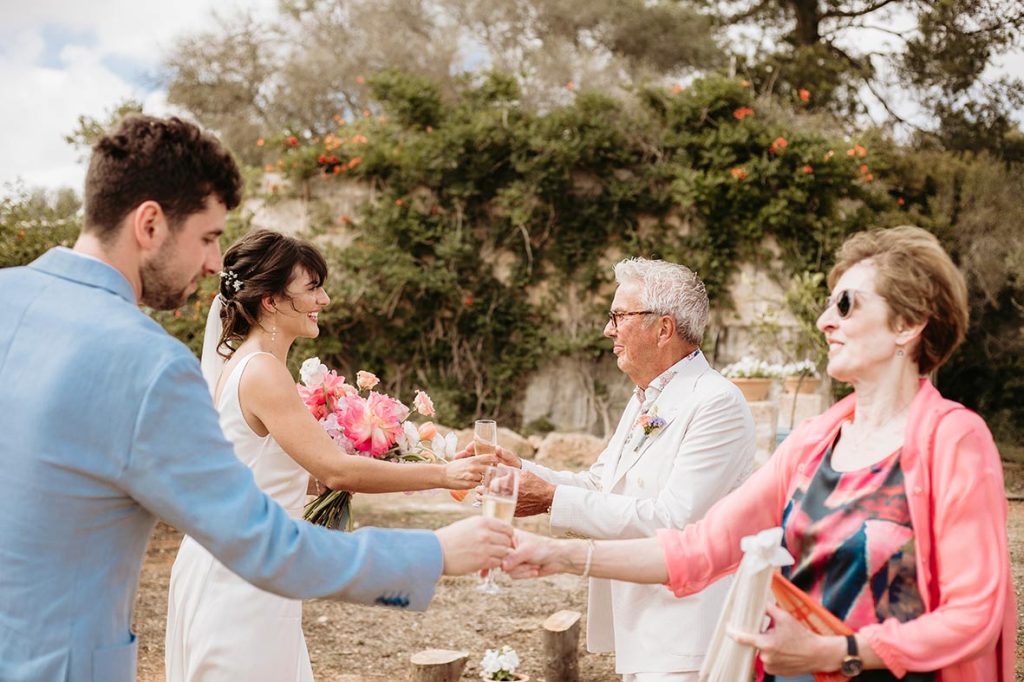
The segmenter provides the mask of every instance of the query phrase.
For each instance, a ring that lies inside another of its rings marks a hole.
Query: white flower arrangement
[[[517,653],[509,645],[504,645],[498,650],[487,649],[481,663],[485,679],[496,681],[511,681],[516,679],[515,672],[520,663]]]
[[[802,361],[784,364],[781,368],[782,376],[787,377],[793,377],[804,376],[810,378],[818,378],[818,373],[815,364],[810,360],[804,360]]]
[[[721,370],[721,374],[728,378],[776,378],[784,376],[782,365],[768,363],[762,360],[748,356],[744,356],[739,361],[726,366]]]

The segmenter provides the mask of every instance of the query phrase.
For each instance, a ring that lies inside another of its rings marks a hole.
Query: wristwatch
[[[863,670],[863,662],[859,655],[858,648],[854,635],[846,635],[847,645],[847,654],[843,659],[840,666],[840,673],[849,678],[860,675]]]

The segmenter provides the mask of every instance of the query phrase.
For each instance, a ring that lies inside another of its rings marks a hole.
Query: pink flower
[[[379,378],[372,373],[361,370],[357,372],[356,383],[360,390],[369,390],[376,386],[379,382]]]
[[[428,417],[435,415],[436,411],[431,398],[423,391],[417,390],[413,403],[416,410],[421,414]]]
[[[374,457],[381,457],[394,445],[402,429],[402,421],[408,416],[409,410],[399,402],[385,395],[372,392],[365,401],[355,396],[345,400],[343,413],[339,417],[339,422],[347,438],[352,441],[356,449],[369,454]]]
[[[334,409],[340,399],[349,396],[358,395],[358,391],[354,386],[347,384],[344,377],[339,375],[333,370],[323,372],[320,384],[314,387],[308,387],[301,384],[297,384],[298,393],[313,415],[318,421],[327,416],[330,411]]]
[[[326,399],[322,385],[315,388],[309,388],[301,384],[297,384],[297,390],[303,402],[318,421],[326,417],[329,411],[326,405]]]

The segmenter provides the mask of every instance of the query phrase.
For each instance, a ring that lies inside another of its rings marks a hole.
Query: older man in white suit
[[[579,473],[554,471],[502,451],[505,461],[523,468],[517,516],[526,516],[550,511],[553,532],[575,532],[594,539],[620,539],[652,536],[658,528],[680,528],[701,518],[711,505],[739,485],[750,474],[755,450],[755,430],[751,412],[739,390],[710,366],[699,348],[710,311],[704,284],[692,271],[682,265],[636,258],[619,262],[614,270],[618,284],[604,334],[612,339],[618,366],[637,386],[606,449],[589,469]],[[695,595],[680,600],[662,586],[590,579],[587,643],[590,651],[615,651],[617,672],[628,682],[695,682],[727,593],[728,578]]]

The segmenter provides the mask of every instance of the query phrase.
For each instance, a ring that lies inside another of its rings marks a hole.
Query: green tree
[[[91,147],[103,134],[124,117],[136,113],[143,113],[142,103],[130,98],[108,110],[106,117],[102,120],[83,115],[79,115],[77,125],[74,130],[65,136],[65,141],[82,153],[82,160],[87,160]]]
[[[706,4],[719,10],[724,25],[744,27],[765,38],[747,68],[757,87],[794,98],[802,88],[811,93],[807,106],[824,108],[844,116],[864,112],[868,103],[878,103],[887,110],[892,121],[905,122],[906,113],[895,102],[907,96],[936,121],[926,129],[950,149],[977,149],[978,143],[996,154],[1013,127],[1011,117],[1024,99],[1024,83],[1018,78],[992,79],[985,74],[996,58],[1020,46],[1024,17],[1024,5],[1014,0],[707,0]]]
[[[19,185],[7,185],[0,199],[0,267],[9,267],[27,264],[55,245],[71,246],[77,237],[81,223],[80,211],[81,203],[74,191],[67,188],[52,192],[37,188],[29,190]]]
[[[736,79],[706,78],[679,92],[651,87],[629,102],[593,92],[579,92],[570,104],[539,113],[523,103],[516,79],[499,73],[463,86],[452,98],[424,78],[387,70],[367,80],[382,116],[342,126],[321,138],[283,145],[280,163],[303,197],[341,177],[372,185],[375,198],[355,220],[357,237],[345,250],[331,249],[333,306],[319,317],[325,333],[307,350],[348,373],[364,367],[378,372],[399,393],[429,386],[460,422],[486,413],[515,424],[515,407],[530,370],[558,355],[590,357],[601,355],[604,300],[594,292],[611,290],[611,264],[626,254],[641,254],[684,261],[699,270],[718,309],[728,306],[728,281],[742,260],[768,258],[761,245],[765,237],[774,237],[788,270],[801,271],[826,267],[832,250],[848,231],[871,224],[867,202],[892,201],[859,172],[864,160],[820,133],[801,131],[783,116],[775,116]],[[315,229],[324,235],[333,232],[338,220],[328,214]]]
[[[900,205],[898,209],[879,214],[880,225],[918,224],[939,235],[963,272],[968,283],[971,319],[966,342],[937,376],[944,393],[983,414],[997,436],[1018,441],[1024,437],[1022,410],[1024,403],[1024,235],[1019,227],[1024,223],[1024,210],[1019,199],[1024,193],[1024,176],[1019,165],[1006,165],[985,153],[965,155],[932,150],[924,151],[896,150],[887,164],[889,179]]]
[[[465,78],[480,80],[489,69],[510,73],[519,85],[519,97],[534,110],[568,104],[575,88],[627,92],[635,83],[688,73],[720,63],[722,54],[715,42],[709,18],[685,6],[656,5],[640,0],[524,0],[513,3],[489,0],[287,0],[276,16],[262,23],[245,13],[214,19],[212,28],[181,39],[165,61],[170,102],[185,107],[206,125],[215,129],[243,159],[252,164],[262,164],[263,151],[255,146],[256,139],[283,132],[320,137],[331,130],[338,117],[357,118],[376,111],[376,102],[367,80],[373,75],[390,68],[425,78],[446,98],[455,97]]]

